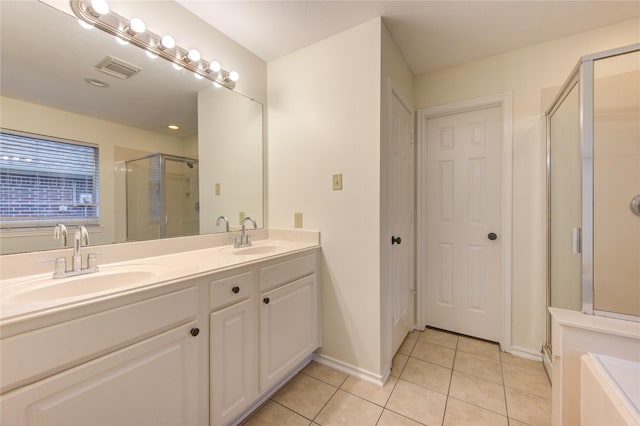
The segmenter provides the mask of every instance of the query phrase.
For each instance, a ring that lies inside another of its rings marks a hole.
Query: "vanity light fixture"
[[[108,14],[110,12],[110,8],[106,0],[90,0],[88,5],[87,10],[92,16],[97,17]]]
[[[135,17],[130,20],[129,24],[126,28],[126,30],[130,35],[134,36],[141,33],[145,33],[146,27],[144,23],[140,18],[135,18]]]
[[[187,62],[192,62],[197,63],[200,61],[201,57],[200,53],[198,50],[194,49],[190,49],[187,54],[183,59]]]
[[[173,49],[175,46],[175,41],[171,35],[165,34],[167,35],[162,36],[159,41],[158,43],[158,47],[163,50],[168,49]]]
[[[94,26],[88,23],[81,19],[78,19],[78,21],[79,25],[85,29],[93,29],[94,27]]]
[[[135,45],[146,50],[148,55],[160,56],[173,63],[176,69],[186,69],[201,77],[206,78],[221,86],[234,89],[239,78],[238,72],[224,70],[218,61],[208,62],[202,58],[199,51],[195,49],[185,49],[177,45],[173,37],[167,34],[160,36],[147,29],[143,21],[139,18],[128,19],[113,12],[110,8],[106,0],[70,0],[70,7],[80,20],[91,26],[96,27],[114,36],[121,41]],[[208,63],[207,68],[203,66]]]

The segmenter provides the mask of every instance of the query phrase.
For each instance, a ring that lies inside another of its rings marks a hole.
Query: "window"
[[[57,223],[76,225],[99,225],[99,188],[98,147],[92,145],[44,136],[7,131],[3,129],[0,133],[0,224],[3,229],[12,228],[33,228],[51,226]]]

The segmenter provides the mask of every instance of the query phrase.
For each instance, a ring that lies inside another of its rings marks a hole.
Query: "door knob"
[[[492,241],[496,240],[498,237],[496,233],[491,232],[491,233],[488,234],[488,239]]]
[[[401,237],[398,237],[392,236],[391,242],[393,246],[393,244],[399,244],[397,245],[401,244]]]

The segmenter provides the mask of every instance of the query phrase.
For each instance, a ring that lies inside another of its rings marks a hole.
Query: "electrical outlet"
[[[244,219],[246,215],[246,212],[242,211],[240,211],[239,214],[239,223],[243,223],[242,222]]]
[[[336,174],[333,174],[332,177],[332,182],[333,190],[342,190],[342,174],[340,173]]]
[[[221,187],[220,183],[216,183],[215,186],[215,195],[218,196],[221,194]]]
[[[295,228],[302,228],[303,224],[302,216],[302,212],[298,212],[294,213],[294,224]]]

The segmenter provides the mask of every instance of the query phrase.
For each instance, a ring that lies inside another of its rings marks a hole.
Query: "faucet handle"
[[[100,252],[96,253],[89,253],[87,256],[87,267],[88,269],[97,271],[98,270],[97,261],[97,256],[103,255],[108,253],[110,252]]]
[[[55,278],[64,276],[66,272],[66,258],[62,256],[51,259],[46,259],[40,260],[36,263],[51,263],[55,262],[55,268],[53,277]]]

